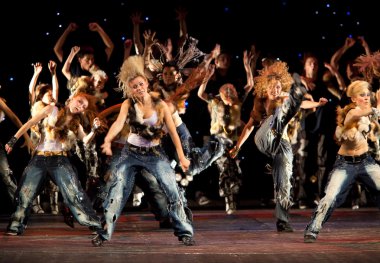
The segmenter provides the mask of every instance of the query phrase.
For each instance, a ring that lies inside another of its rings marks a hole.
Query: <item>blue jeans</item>
[[[168,208],[169,214],[172,220],[175,235],[179,237],[188,236],[193,236],[193,228],[190,221],[187,217],[184,209],[184,205],[175,178],[175,174],[163,149],[159,146],[148,148],[144,150],[138,147],[134,147],[127,143],[124,148],[115,169],[112,174],[107,198],[104,204],[104,208],[105,226],[104,230],[97,230],[104,240],[110,240],[112,236],[116,223],[131,193],[135,180],[135,176],[143,170],[145,170],[156,178],[167,198],[168,202]]]
[[[358,163],[347,162],[343,156],[338,155],[335,162],[333,169],[330,173],[327,185],[326,184],[325,195],[320,201],[313,213],[312,217],[305,230],[305,234],[312,235],[316,237],[322,228],[322,227],[330,217],[335,209],[343,204],[353,184],[358,180],[362,182],[370,189],[375,191],[377,199],[380,195],[380,167],[373,158],[369,155],[362,161]]]
[[[7,190],[8,195],[9,197],[12,201],[13,202],[15,194],[17,187],[15,181],[16,183],[16,181],[13,176],[12,171],[9,166],[9,165],[5,150],[3,145],[0,142],[0,177],[4,184]]]
[[[166,196],[159,184],[154,176],[150,174],[144,169],[142,169],[140,174],[136,175],[136,183],[139,188],[144,192],[150,206],[151,212],[155,215],[155,219],[159,221],[163,221],[170,218],[168,211],[168,204]],[[114,147],[112,149],[112,156],[109,162],[109,166],[106,173],[106,177],[108,177],[104,183],[101,188],[98,196],[101,200],[105,201],[109,192],[112,182],[112,171],[114,171],[119,160],[121,156],[122,149]]]
[[[82,225],[95,227],[96,228],[101,228],[101,224],[99,219],[94,210],[88,197],[84,191],[79,181],[76,173],[72,165],[66,156],[41,156],[35,155],[30,161],[24,171],[16,193],[15,201],[17,206],[16,211],[12,214],[10,222],[7,229],[18,233],[22,234],[25,228],[26,220],[30,213],[30,209],[33,201],[39,193],[46,179],[48,174],[54,183],[58,186],[59,190],[62,195],[64,204],[68,206],[76,220]]]
[[[271,157],[273,161],[272,166],[272,173],[274,185],[275,198],[276,202],[275,213],[277,219],[285,222],[289,222],[289,210],[293,203],[291,196],[291,184],[293,164],[293,157],[292,148],[290,142],[282,138],[283,133],[286,132],[287,125],[292,118],[293,118],[300,108],[301,102],[306,90],[303,86],[297,85],[293,85],[289,93],[289,99],[276,109],[274,114],[265,119],[256,133],[254,139],[258,150],[269,157]]]

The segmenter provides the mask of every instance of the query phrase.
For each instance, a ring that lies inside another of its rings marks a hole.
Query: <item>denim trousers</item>
[[[16,192],[15,201],[17,206],[16,211],[12,214],[10,222],[8,226],[8,230],[16,231],[17,233],[22,234],[25,228],[26,220],[29,216],[32,203],[42,188],[48,176],[50,176],[51,180],[57,185],[62,196],[65,204],[71,211],[78,223],[85,226],[91,226],[97,228],[101,228],[101,224],[99,219],[80,183],[77,175],[69,159],[65,156],[43,156],[35,155],[30,161],[24,171]]]
[[[338,155],[334,164],[333,170],[329,174],[328,182],[325,189],[325,196],[320,201],[313,213],[310,221],[306,227],[305,234],[317,236],[323,226],[333,213],[334,209],[340,206],[344,203],[351,188],[356,181],[359,180],[366,186],[376,194],[377,200],[379,203],[380,191],[380,165],[376,163],[372,156],[368,155],[365,159],[357,163],[351,163],[346,161],[343,156]]]
[[[124,147],[122,152],[116,164],[109,183],[109,191],[106,199],[103,204],[104,210],[105,225],[104,230],[98,230],[98,233],[106,240],[110,240],[112,236],[116,223],[132,191],[135,181],[135,176],[144,170],[155,177],[166,196],[168,204],[167,210],[172,221],[175,236],[181,237],[186,236],[193,236],[193,228],[189,219],[188,219],[184,209],[184,205],[178,185],[175,179],[175,173],[173,169],[170,165],[169,160],[166,155],[161,146],[151,147],[153,150],[143,151],[131,148],[128,142]]]
[[[15,194],[17,187],[15,181],[16,183],[16,181],[13,176],[12,171],[9,166],[9,165],[5,150],[3,145],[0,142],[0,177],[6,188],[7,192],[8,195],[11,201],[13,202]]]
[[[275,212],[276,218],[285,222],[289,222],[289,210],[293,203],[291,195],[293,162],[293,155],[290,141],[283,138],[283,133],[287,131],[287,125],[299,110],[303,97],[307,90],[303,86],[293,85],[290,90],[288,99],[284,101],[282,105],[276,108],[274,114],[266,118],[260,126],[255,135],[254,140],[258,150],[272,159],[272,173],[274,185],[274,191],[276,203]]]

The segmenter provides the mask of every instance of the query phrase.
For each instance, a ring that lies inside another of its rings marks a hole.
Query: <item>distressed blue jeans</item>
[[[22,234],[25,228],[26,220],[30,213],[32,202],[36,197],[44,184],[48,174],[54,183],[58,186],[59,190],[62,195],[64,204],[68,206],[78,223],[85,226],[91,226],[97,228],[101,228],[101,224],[99,219],[80,183],[77,175],[69,159],[65,156],[43,156],[35,155],[30,161],[24,171],[16,192],[15,201],[17,206],[15,211],[12,215],[7,229],[18,233]]]
[[[287,125],[292,118],[293,118],[300,108],[301,103],[306,90],[302,85],[293,85],[289,92],[289,99],[285,100],[283,104],[276,109],[274,114],[265,119],[256,133],[254,139],[256,145],[259,151],[272,158],[272,173],[274,185],[274,190],[276,203],[275,212],[276,218],[287,223],[289,220],[289,210],[293,203],[291,196],[291,184],[293,165],[293,157],[292,148],[290,142],[282,137],[283,133],[286,132]]]
[[[380,167],[373,158],[369,154],[362,162],[355,163],[347,162],[342,155],[338,155],[333,168],[329,175],[328,182],[325,189],[325,196],[320,201],[313,213],[312,217],[305,230],[305,234],[316,237],[322,228],[322,227],[330,217],[335,209],[344,203],[348,195],[353,184],[358,180],[359,180],[370,189],[376,192],[377,202],[380,195]]]
[[[14,177],[13,176],[12,171],[10,168],[4,147],[0,142],[0,177],[6,188],[9,197],[12,202],[13,202],[15,194],[17,188]]]
[[[109,184],[109,191],[106,199],[103,205],[105,222],[104,230],[98,230],[98,234],[105,240],[110,240],[115,229],[115,225],[132,191],[135,180],[135,176],[143,170],[145,170],[156,178],[167,198],[169,215],[171,217],[174,230],[174,235],[179,237],[188,236],[193,236],[193,228],[190,221],[187,217],[184,209],[184,205],[177,184],[174,171],[170,165],[169,161],[161,146],[146,148],[131,146],[128,142],[125,146],[112,174]]]

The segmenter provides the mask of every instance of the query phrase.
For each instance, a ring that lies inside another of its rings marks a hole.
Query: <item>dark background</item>
[[[198,48],[207,53],[218,43],[233,54],[234,62],[240,62],[242,52],[254,43],[263,57],[270,54],[288,62],[291,71],[300,71],[302,55],[306,52],[313,52],[319,57],[321,62],[328,61],[333,53],[343,45],[346,37],[364,36],[373,51],[377,51],[379,44],[376,0],[349,0],[321,1],[317,0],[291,1],[270,0],[264,1],[241,0],[201,1],[197,0],[141,1],[100,0],[94,1],[44,1],[2,1],[0,5],[0,34],[1,38],[0,61],[0,96],[6,99],[8,104],[24,123],[29,118],[28,86],[33,73],[32,63],[39,61],[45,64],[51,59],[58,61],[53,52],[54,44],[70,22],[77,22],[82,29],[70,36],[65,46],[66,53],[75,44],[81,42],[89,42],[96,47],[103,45],[98,34],[86,30],[88,22],[98,22],[109,35],[115,44],[115,49],[107,69],[108,74],[114,79],[122,62],[123,50],[123,42],[125,38],[132,38],[132,23],[129,16],[136,11],[140,11],[147,19],[139,30],[151,29],[157,32],[156,37],[163,42],[170,36],[174,41],[179,35],[179,27],[174,8],[181,6],[188,10],[187,25],[189,35],[199,40]],[[257,155],[252,163],[252,146],[247,141],[247,145],[240,155],[242,167],[246,182],[243,194],[248,198],[261,196],[263,189],[259,180],[253,179],[262,171],[251,164],[262,161]],[[16,149],[8,158],[16,177],[20,175],[30,157],[24,149]],[[187,116],[187,123],[197,143],[201,142],[201,131],[206,124],[197,122],[197,116]],[[13,124],[6,120],[0,126],[0,141],[4,144],[17,131]],[[66,97],[65,82],[61,82],[60,98],[62,102]],[[43,73],[38,80],[50,82],[49,75]],[[246,120],[250,109],[249,102],[242,118]],[[267,190],[271,191],[271,178],[267,176],[263,181],[269,181]],[[63,81],[60,71],[63,64],[58,64],[58,71]],[[116,85],[111,78],[109,85]],[[120,93],[114,97],[120,98]]]

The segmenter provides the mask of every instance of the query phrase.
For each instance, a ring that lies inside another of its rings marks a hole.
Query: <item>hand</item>
[[[52,60],[50,60],[48,64],[49,71],[50,71],[52,75],[56,74],[56,70],[57,66],[56,62]]]
[[[91,131],[94,132],[101,126],[101,122],[99,118],[97,117],[95,118],[94,118],[92,127]]]
[[[109,156],[112,156],[111,143],[112,142],[105,142],[101,145],[102,153],[103,153]]]
[[[19,147],[22,148],[27,147],[28,152],[30,155],[33,151],[35,147],[31,140],[28,138],[29,139],[25,139],[23,144]]]
[[[235,145],[230,151],[229,149],[229,153],[230,157],[234,159],[238,154],[240,150],[240,148],[238,149]]]
[[[184,157],[180,159],[180,164],[181,164],[180,166],[183,171],[184,172],[185,172],[189,169],[190,163],[190,161],[185,157]]]

